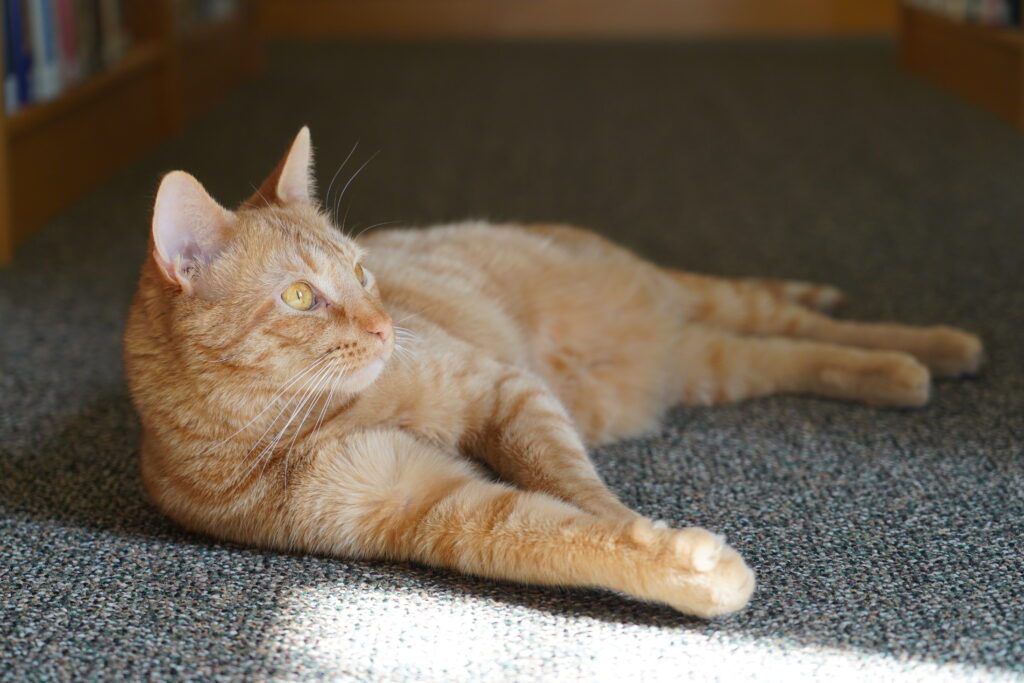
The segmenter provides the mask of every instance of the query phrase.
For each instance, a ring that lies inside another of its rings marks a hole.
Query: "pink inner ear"
[[[154,210],[152,227],[156,259],[169,279],[188,289],[190,285],[188,275],[190,271],[212,259],[223,247],[227,238],[227,229],[234,216],[214,201],[198,181],[187,173],[176,171],[165,175],[158,191]]]

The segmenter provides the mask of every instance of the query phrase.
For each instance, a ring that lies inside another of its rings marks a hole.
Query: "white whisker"
[[[390,221],[385,221],[373,224],[362,229],[358,233],[350,238],[356,240],[365,233],[375,228],[391,225],[399,224],[403,221],[392,220]]]
[[[288,470],[288,464],[291,453],[299,436],[303,425],[316,405],[323,397],[326,388],[334,378],[333,375],[333,367],[331,371],[327,372],[311,393],[317,397],[310,401],[301,419],[293,431],[293,435],[287,449],[284,458],[284,472],[285,482],[287,482]]]
[[[331,370],[329,365],[321,369],[311,381],[304,385],[304,389],[297,404],[290,414],[288,419],[284,425],[276,434],[273,440],[264,449],[257,458],[258,461],[265,453],[273,450],[276,445],[280,442],[289,427],[295,419],[299,412],[305,407],[324,378],[330,374]]]
[[[331,179],[326,193],[324,202],[326,206],[330,207],[330,197],[332,189],[337,178],[342,169],[343,169],[358,147],[360,141],[357,141],[348,154],[338,167]]]
[[[272,395],[265,407],[244,425],[227,437],[202,451],[194,457],[200,457],[225,444],[246,429],[275,404],[282,394],[303,377],[323,363],[326,359],[321,358],[316,360],[304,369],[294,375],[281,387]]]
[[[348,188],[355,179],[368,164],[375,159],[379,153],[379,149],[365,161],[352,175],[339,194],[335,204],[335,208],[334,215],[337,215],[342,200]]]
[[[285,404],[245,455],[240,460],[233,473],[237,473],[241,466],[249,459],[266,437],[274,428],[279,418],[283,415],[296,399],[294,398]],[[253,463],[242,477],[237,477],[235,481],[246,478],[260,462],[269,451],[270,453],[291,421],[290,419],[281,432],[277,433],[276,437],[253,458]],[[329,370],[329,367],[322,367],[316,373],[303,384],[300,390],[299,399],[304,398],[308,392],[308,388],[317,383],[322,375]],[[299,408],[292,411],[292,419]]]

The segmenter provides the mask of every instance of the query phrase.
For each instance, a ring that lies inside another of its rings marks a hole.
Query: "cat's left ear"
[[[154,258],[161,272],[168,281],[177,284],[187,295],[194,292],[197,278],[202,271],[227,245],[235,219],[234,215],[219,205],[193,176],[181,171],[174,171],[164,176],[159,187],[153,212],[151,244]]]
[[[257,207],[272,205],[282,205],[294,202],[312,202],[314,198],[313,161],[310,131],[308,126],[304,126],[297,135],[288,151],[271,174],[262,184],[255,194],[245,202],[242,206]]]

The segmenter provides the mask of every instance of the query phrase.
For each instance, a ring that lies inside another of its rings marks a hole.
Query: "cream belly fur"
[[[503,580],[570,586],[601,586],[707,617],[740,609],[754,593],[754,573],[722,538],[701,528],[672,529],[629,510],[601,481],[585,448],[648,430],[673,403],[712,404],[780,393],[801,393],[903,408],[927,403],[932,375],[955,376],[978,371],[983,349],[977,337],[953,328],[841,322],[825,314],[843,298],[833,287],[766,280],[726,280],[660,268],[589,232],[565,226],[499,226],[477,223],[375,233],[355,241],[341,234],[320,211],[311,190],[311,147],[306,128],[254,197],[233,212],[219,206],[194,178],[178,171],[164,177],[154,211],[152,246],[125,331],[125,374],[143,425],[143,480],[157,505],[182,525],[213,536],[267,547],[354,557],[410,560]]]

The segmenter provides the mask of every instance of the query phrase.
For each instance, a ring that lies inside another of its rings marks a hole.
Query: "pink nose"
[[[376,335],[380,338],[382,342],[386,342],[392,333],[392,326],[390,321],[387,317],[382,317],[367,322],[364,329],[369,333]]]

